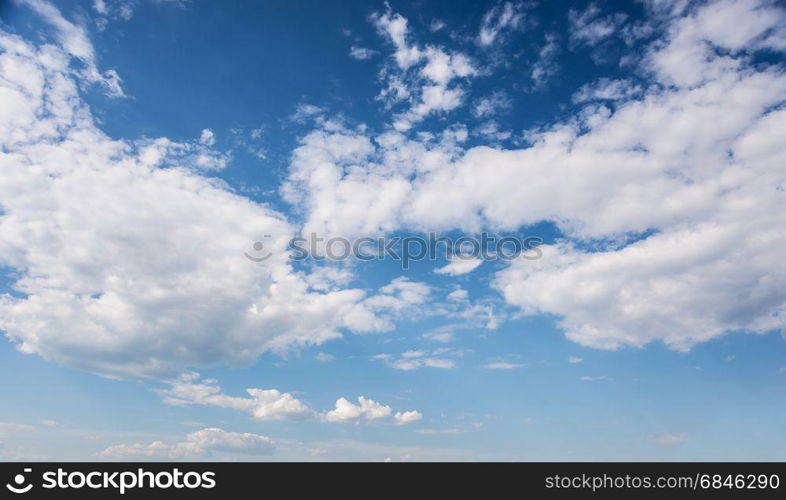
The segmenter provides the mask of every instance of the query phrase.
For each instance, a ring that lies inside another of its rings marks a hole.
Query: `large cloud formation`
[[[378,135],[329,119],[304,138],[294,157],[284,196],[306,208],[310,230],[331,234],[381,233],[400,230],[515,230],[542,221],[554,222],[565,238],[545,248],[540,261],[519,261],[498,273],[494,283],[508,302],[531,314],[556,314],[570,339],[590,346],[613,349],[625,345],[640,346],[657,339],[679,350],[733,330],[766,332],[783,328],[786,303],[786,270],[781,257],[786,238],[786,145],[781,136],[786,124],[786,72],[778,57],[760,57],[786,51],[786,10],[772,1],[749,0],[702,3],[649,2],[646,24],[627,24],[626,16],[613,16],[616,33],[582,40],[586,46],[617,36],[631,47],[625,63],[639,82],[606,78],[580,88],[574,101],[582,104],[573,116],[542,129],[526,131],[527,148],[462,147],[468,130],[456,125],[439,134],[426,133],[411,137],[392,130]]]
[[[391,328],[390,317],[425,299],[429,289],[402,279],[370,298],[362,289],[339,289],[329,283],[313,289],[308,275],[294,271],[288,262],[286,247],[295,230],[280,214],[236,194],[218,180],[203,175],[205,169],[223,168],[227,156],[211,150],[211,132],[190,144],[162,138],[131,141],[112,140],[98,128],[80,94],[80,86],[94,84],[99,79],[90,42],[79,27],[66,21],[52,5],[38,1],[32,3],[56,29],[55,42],[37,46],[13,34],[0,31],[0,154],[0,265],[13,269],[13,293],[0,295],[0,326],[22,351],[109,376],[134,377],[173,375],[186,367],[220,363],[251,363],[262,351],[319,342],[340,336],[340,330],[377,331]],[[255,241],[263,241],[269,259],[256,264],[243,256]]]
[[[307,215],[303,232],[350,237],[404,230],[515,230],[544,220],[556,224],[565,238],[543,249],[542,260],[516,262],[496,275],[494,285],[509,303],[530,314],[556,314],[570,339],[593,347],[614,348],[660,340],[680,350],[732,330],[765,332],[784,327],[786,270],[781,257],[786,238],[786,145],[781,136],[786,124],[786,72],[776,56],[786,50],[786,14],[782,7],[765,0],[723,1],[707,3],[647,2],[647,21],[634,23],[623,16],[575,13],[575,29],[587,30],[594,20],[613,19],[612,30],[599,36],[575,35],[584,47],[624,38],[631,80],[602,79],[577,89],[575,114],[544,128],[525,132],[526,148],[466,147],[469,128],[456,123],[439,132],[413,129],[435,115],[445,116],[465,102],[467,82],[488,70],[463,53],[413,41],[405,18],[388,12],[372,19],[396,51],[384,66],[382,100],[392,107],[391,124],[382,134],[322,116],[296,149],[282,194]],[[359,289],[341,289],[328,277],[296,272],[288,263],[285,246],[296,230],[281,214],[237,194],[205,172],[224,167],[228,156],[213,149],[211,132],[190,143],[166,139],[115,140],[102,133],[80,96],[80,86],[97,85],[119,99],[123,94],[119,75],[99,69],[85,33],[45,1],[28,1],[55,30],[55,43],[34,44],[0,30],[0,264],[13,270],[13,292],[0,297],[0,327],[23,351],[112,377],[172,376],[187,368],[221,363],[250,363],[262,352],[338,338],[342,329],[361,332],[391,329],[391,319],[427,299],[429,287],[399,279],[372,296]],[[242,256],[259,239],[272,256],[257,264]]]

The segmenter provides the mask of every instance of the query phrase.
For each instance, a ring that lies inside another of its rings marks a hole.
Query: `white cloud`
[[[457,108],[462,104],[464,96],[464,91],[458,87],[450,89],[438,84],[425,84],[421,90],[421,100],[405,113],[398,115],[393,124],[394,128],[400,132],[406,132],[410,130],[414,124],[420,121],[426,116],[431,113],[437,111],[447,112]]]
[[[102,74],[97,68],[97,63],[94,49],[84,28],[73,23],[64,18],[60,11],[52,4],[45,0],[18,0],[22,3],[30,7],[54,28],[58,41],[64,50],[72,56],[80,60],[86,67],[80,71],[81,77],[88,81],[102,84],[109,95],[119,97],[124,96],[119,75],[113,70],[108,70]]]
[[[291,394],[272,389],[267,390],[252,388],[245,390],[250,397],[237,397],[224,394],[215,381],[204,380],[200,381],[198,374],[191,372],[182,375],[177,379],[169,382],[171,388],[160,391],[165,403],[172,405],[203,405],[227,408],[248,413],[258,420],[265,420],[303,419],[313,417],[316,413]]]
[[[594,46],[614,35],[618,33],[627,16],[620,13],[605,15],[602,14],[601,10],[596,3],[590,3],[585,10],[581,11],[574,9],[570,9],[568,14],[570,29],[570,40],[573,45],[579,45]]]
[[[423,337],[433,341],[446,343],[454,340],[455,336],[453,332],[447,331],[436,331],[432,332],[428,332],[423,335]]]
[[[427,357],[422,359],[421,361],[424,367],[444,369],[450,369],[455,367],[456,363],[453,361],[448,359]]]
[[[402,230],[513,230],[542,221],[553,222],[565,237],[542,248],[541,260],[516,261],[496,275],[494,286],[525,314],[554,314],[570,339],[585,345],[610,349],[659,341],[679,350],[737,329],[762,333],[784,328],[786,275],[780,254],[786,240],[782,158],[786,152],[778,131],[786,127],[786,76],[780,64],[758,65],[750,55],[761,49],[783,50],[783,8],[771,2],[750,1],[719,1],[689,9],[683,18],[663,13],[662,37],[635,50],[645,56],[636,70],[652,79],[643,91],[624,81],[589,82],[587,104],[573,116],[526,134],[527,148],[465,147],[467,128],[457,124],[444,131],[411,137],[389,130],[379,134],[325,118],[323,109],[303,111],[318,123],[295,150],[284,195],[306,213],[305,231],[346,236],[382,234]],[[203,168],[222,168],[228,157],[197,141],[178,143],[165,138],[115,142],[100,131],[79,95],[80,84],[107,80],[107,73],[74,72],[73,58],[95,66],[95,53],[82,30],[45,2],[29,0],[55,29],[60,45],[35,46],[10,33],[0,33],[0,131],[3,223],[0,227],[0,263],[17,271],[16,294],[0,298],[0,325],[22,351],[109,376],[171,375],[191,366],[250,363],[262,352],[324,342],[348,331],[390,330],[394,320],[426,300],[428,287],[399,281],[373,295],[293,271],[283,249],[296,230],[278,213],[235,194],[218,181],[201,175]],[[451,110],[465,101],[461,82],[478,72],[465,55],[411,41],[405,18],[387,12],[374,20],[394,47],[393,64],[382,76],[409,108],[394,115],[404,131],[432,112]],[[599,43],[609,37],[604,14],[590,10],[573,14],[576,43]],[[251,244],[269,233],[273,257],[258,265],[243,258]],[[733,33],[721,28],[732,17],[741,28]]]
[[[111,21],[128,21],[133,17],[134,11],[139,4],[140,0],[93,0],[94,22],[99,31],[104,31],[108,26]],[[169,5],[178,8],[184,8],[191,0],[153,0],[151,3],[155,5]]]
[[[456,256],[450,259],[448,264],[442,267],[435,269],[434,272],[438,274],[443,274],[451,276],[457,276],[467,274],[473,271],[483,263],[483,260],[477,258],[461,257]]]
[[[522,23],[523,18],[522,3],[505,2],[504,4],[496,6],[491,9],[484,15],[479,33],[477,37],[477,42],[480,46],[485,47],[491,46],[506,31],[518,28]]]
[[[783,7],[766,0],[741,0],[737,1],[719,0],[700,7],[689,15],[673,19],[668,31],[668,43],[661,47],[656,47],[649,55],[648,64],[652,66],[660,79],[667,83],[683,87],[690,87],[713,81],[736,70],[745,71],[741,65],[747,62],[741,56],[748,52],[763,49],[786,50],[786,15]],[[732,52],[727,55],[719,55],[714,47]],[[729,21],[735,25],[734,31],[727,28]]]
[[[439,48],[431,46],[427,46],[424,52],[426,63],[420,71],[421,75],[443,88],[453,79],[465,77],[473,75],[476,71],[468,57],[460,53],[450,54]]]
[[[557,58],[560,52],[560,46],[557,37],[552,33],[546,33],[544,36],[544,42],[538,52],[538,56],[530,72],[530,76],[533,82],[535,90],[544,88],[551,78],[558,73],[559,69]]]
[[[332,287],[326,292],[310,288],[306,272],[293,272],[285,249],[295,230],[279,213],[232,192],[220,181],[199,174],[205,169],[220,168],[229,160],[225,154],[211,151],[212,132],[204,132],[199,142],[179,143],[163,138],[127,142],[112,140],[100,131],[79,94],[80,75],[72,73],[69,53],[49,44],[38,48],[9,33],[0,32],[0,141],[5,153],[0,160],[0,196],[3,212],[0,228],[0,264],[17,270],[18,279],[12,286],[18,294],[0,296],[0,326],[21,351],[101,374],[118,377],[172,376],[184,369],[221,363],[248,364],[266,350],[284,351],[301,345],[319,344],[342,335],[342,329],[359,332],[389,330],[395,317],[405,312],[427,287],[401,282],[375,296],[361,290]],[[257,264],[244,257],[260,239],[271,257]]]
[[[350,49],[350,56],[355,59],[360,60],[366,60],[371,58],[378,52],[371,49],[355,46],[353,45]]]
[[[272,455],[275,450],[275,443],[269,438],[260,434],[227,432],[219,428],[206,428],[187,435],[184,441],[173,444],[157,441],[147,444],[123,444],[111,446],[98,453],[99,457],[119,459],[137,458],[158,459],[173,459],[196,458],[211,456],[214,452],[247,454],[252,455]]]
[[[170,388],[158,391],[165,404],[177,406],[204,405],[230,409],[250,414],[257,420],[265,421],[286,420],[302,420],[320,416],[322,421],[330,423],[372,421],[393,417],[394,425],[405,425],[422,419],[422,414],[416,410],[394,413],[390,407],[362,396],[358,398],[359,405],[354,405],[345,398],[339,398],[336,402],[335,409],[321,413],[315,411],[289,393],[283,393],[277,390],[250,388],[246,390],[248,397],[238,397],[225,394],[215,380],[200,380],[199,373],[189,372],[169,382]]]
[[[322,417],[325,422],[334,423],[359,423],[379,421],[387,419],[392,416],[392,423],[398,426],[407,425],[420,420],[424,417],[420,412],[413,410],[394,413],[390,406],[385,405],[360,395],[357,406],[342,396],[336,401],[334,409],[323,413]]]
[[[422,420],[423,416],[420,412],[412,410],[414,411],[398,412],[394,413],[394,419],[395,425],[406,425]]]
[[[572,364],[576,364],[580,363],[584,361],[584,359],[579,357],[572,356],[568,358],[568,362]]]
[[[478,147],[463,149],[460,142],[448,142],[434,134],[429,138],[410,139],[398,134],[339,129],[315,131],[295,154],[290,186],[308,206],[308,226],[327,233],[374,234],[403,230],[446,231],[513,230],[542,221],[553,221],[565,238],[541,248],[542,259],[515,261],[496,275],[495,284],[507,301],[527,314],[555,314],[569,339],[593,347],[610,349],[659,341],[680,350],[736,329],[762,333],[784,328],[786,315],[786,272],[778,254],[786,241],[784,188],[786,181],[777,161],[786,151],[775,131],[786,126],[786,75],[781,64],[754,65],[749,55],[764,47],[777,47],[780,30],[767,19],[779,19],[785,10],[770,3],[747,1],[744,9],[725,1],[697,7],[684,18],[668,18],[660,28],[665,36],[634,49],[645,56],[637,69],[653,77],[645,88],[624,80],[591,82],[576,100],[593,99],[573,116],[525,135],[529,145],[521,149]],[[745,36],[730,38],[710,27],[730,8],[745,28]],[[604,15],[575,13],[577,27],[582,16],[591,24]],[[367,193],[385,193],[384,198],[373,204]]]
[[[106,4],[105,0],[94,0],[93,3],[93,7],[98,14],[102,14],[103,15],[107,14],[108,10],[107,4]]]
[[[318,106],[312,104],[306,103],[299,103],[296,108],[295,112],[293,114],[290,118],[293,121],[300,123],[306,122],[309,118],[317,117],[324,113],[324,109]]]
[[[318,361],[323,362],[327,362],[335,360],[336,358],[334,355],[320,351],[315,355],[315,359]]]
[[[397,355],[393,355],[385,353],[376,355],[371,358],[374,360],[380,360],[392,368],[404,371],[409,371],[424,367],[428,368],[449,369],[456,367],[455,361],[442,357],[445,354],[452,354],[451,349],[442,348],[430,351],[426,350],[413,350],[404,352]]]
[[[510,109],[512,106],[512,101],[506,93],[502,91],[496,91],[490,95],[477,100],[472,108],[472,112],[475,117],[490,117],[495,115],[500,111]]]
[[[465,92],[461,86],[452,82],[474,76],[478,73],[469,57],[460,52],[448,52],[444,48],[432,45],[422,46],[410,40],[408,20],[399,14],[393,14],[389,9],[383,14],[375,13],[372,18],[377,30],[391,42],[395,50],[393,56],[396,65],[383,70],[382,75],[387,84],[378,97],[390,107],[401,101],[408,101],[409,109],[394,116],[393,127],[400,132],[409,131],[413,126],[431,114],[451,111],[463,103]]]
[[[205,146],[213,146],[215,143],[215,135],[211,129],[203,129],[200,136],[199,143]]]
[[[335,409],[325,413],[324,418],[327,422],[338,423],[376,420],[391,416],[392,411],[390,407],[379,403],[373,400],[360,396],[358,399],[359,405],[353,404],[345,398],[339,398],[336,402]]]
[[[405,70],[420,61],[422,54],[421,49],[414,45],[410,45],[408,41],[408,20],[399,14],[393,14],[389,11],[383,14],[375,14],[372,18],[379,32],[388,38],[395,48],[394,58],[399,67]]]
[[[526,366],[525,364],[517,363],[513,363],[505,361],[498,361],[496,362],[492,362],[484,365],[483,367],[487,369],[494,370],[511,370],[519,368]]]
[[[348,267],[343,267],[328,265],[316,267],[311,268],[309,274],[305,276],[305,280],[312,289],[323,292],[338,290],[352,282],[356,276]]]
[[[627,80],[619,79],[600,78],[599,80],[584,85],[576,91],[572,97],[573,102],[579,104],[591,101],[604,100],[613,101],[628,100],[641,94],[643,90],[639,86]]]
[[[429,24],[429,28],[431,32],[436,32],[446,27],[446,23],[443,20],[439,19],[435,19]]]
[[[460,329],[466,327],[466,325],[460,324],[446,324],[448,325],[443,325],[423,334],[422,337],[435,342],[447,343],[455,340],[455,332]]]
[[[712,41],[716,45],[736,51],[747,50],[751,48],[769,48],[779,50],[786,50],[786,13],[777,2],[765,0],[720,0],[710,5],[702,6],[693,18],[684,22],[695,22],[695,33],[697,37]],[[734,29],[727,28],[734,25]]]
[[[488,143],[493,143],[508,140],[513,134],[509,131],[500,130],[500,124],[495,120],[488,120],[476,129],[476,133],[484,137]]]

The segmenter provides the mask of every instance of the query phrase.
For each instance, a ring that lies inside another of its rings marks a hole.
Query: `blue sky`
[[[206,0],[73,1],[20,0],[0,3],[0,267],[0,330],[0,458],[12,460],[783,460],[786,447],[786,348],[783,337],[786,308],[784,145],[778,132],[786,125],[786,9],[766,0],[698,2],[210,2]],[[394,259],[292,262],[286,244],[298,234],[349,239],[423,235],[431,232],[451,236],[541,237],[541,258],[452,262],[443,254],[405,269]],[[261,240],[273,257],[257,264],[244,257]]]

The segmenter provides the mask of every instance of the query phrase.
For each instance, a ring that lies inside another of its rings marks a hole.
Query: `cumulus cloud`
[[[414,411],[396,412],[394,415],[394,419],[395,425],[406,425],[422,420],[423,416],[420,412],[412,410]]]
[[[397,13],[392,13],[389,8],[385,13],[375,13],[371,18],[380,34],[386,38],[394,47],[393,58],[396,64],[383,70],[382,75],[387,82],[387,86],[378,97],[390,106],[405,100],[409,104],[408,109],[395,115],[393,125],[396,130],[404,133],[431,114],[448,112],[463,104],[465,92],[461,85],[453,82],[476,75],[478,71],[468,56],[459,52],[450,52],[442,47],[431,45],[421,45],[411,40],[407,19]]]
[[[448,264],[442,267],[435,269],[434,273],[443,274],[450,276],[457,276],[467,274],[478,268],[483,262],[483,260],[476,258],[469,258],[455,257],[450,259]]]
[[[370,399],[361,396],[357,398],[359,405],[355,405],[345,398],[339,398],[336,402],[335,409],[329,411],[324,414],[324,420],[328,422],[339,423],[365,421],[371,421],[389,417],[393,410],[388,406],[382,404]]]
[[[127,141],[110,139],[96,125],[78,90],[81,83],[94,77],[72,68],[73,57],[91,60],[93,51],[80,28],[60,22],[61,15],[50,5],[39,1],[31,3],[62,32],[64,49],[51,44],[36,46],[11,33],[0,32],[0,140],[4,153],[0,158],[2,221],[0,225],[0,264],[16,270],[13,293],[0,296],[0,326],[22,352],[34,354],[75,367],[114,377],[172,376],[186,368],[224,363],[248,364],[265,350],[283,350],[340,337],[343,331],[365,332],[392,329],[392,321],[428,289],[401,280],[374,296],[361,289],[311,288],[306,272],[295,272],[288,261],[286,247],[295,230],[282,215],[237,194],[219,180],[202,175],[203,170],[223,167],[229,157],[213,150],[214,134],[207,128],[197,141],[179,143],[166,138]],[[263,262],[253,263],[242,255],[261,239],[270,257]]]
[[[514,230],[548,220],[562,235],[537,260],[515,261],[495,275],[493,284],[507,302],[527,314],[554,314],[570,340],[607,350],[659,341],[680,350],[736,329],[762,333],[784,328],[786,273],[780,254],[786,240],[782,129],[786,126],[786,73],[779,62],[758,63],[758,52],[786,50],[783,6],[764,0],[718,1],[656,11],[651,27],[660,35],[635,48],[636,76],[649,79],[645,87],[630,80],[598,80],[576,90],[577,112],[525,134],[526,146],[517,149],[467,145],[468,127],[456,123],[441,132],[410,133],[426,116],[455,109],[466,101],[463,82],[480,73],[466,54],[414,41],[405,18],[389,11],[372,18],[395,52],[381,74],[386,103],[407,106],[393,111],[394,128],[379,132],[327,117],[320,108],[298,109],[317,124],[296,147],[282,194],[305,216],[303,231],[352,237],[412,230],[443,231]],[[394,320],[426,302],[430,288],[401,278],[373,293],[341,287],[328,273],[313,278],[290,267],[284,247],[296,230],[281,214],[238,195],[203,171],[222,167],[230,158],[215,150],[212,134],[179,143],[166,138],[114,141],[100,131],[78,92],[82,83],[106,82],[106,73],[74,69],[74,58],[95,68],[95,53],[82,30],[44,1],[28,1],[54,27],[59,45],[34,45],[11,33],[0,33],[0,96],[1,188],[0,263],[17,271],[14,293],[0,298],[0,326],[22,351],[111,376],[171,375],[191,366],[250,363],[262,352],[324,342],[348,332],[391,330]],[[625,20],[594,5],[571,14],[573,44],[596,45],[608,40]],[[256,265],[241,256],[263,234],[272,258]],[[489,21],[489,44],[497,39],[493,26],[514,26],[505,3]],[[487,303],[466,313],[498,321]],[[405,366],[413,360],[392,356],[388,359]],[[422,365],[433,355],[412,358]],[[733,18],[738,30],[724,29]]]
[[[648,62],[663,82],[684,87],[690,87],[714,81],[735,72],[744,73],[748,62],[742,55],[764,49],[780,51],[786,50],[786,16],[783,6],[767,0],[719,0],[694,9],[686,15],[672,17],[668,26],[668,42],[660,46],[656,45],[649,55]],[[729,52],[728,56],[718,54],[716,48]],[[729,23],[736,27],[732,30],[728,29]]]
[[[786,126],[786,74],[781,63],[757,64],[751,56],[761,50],[781,50],[783,7],[764,0],[699,4],[680,14],[659,12],[653,26],[663,35],[636,47],[639,73],[649,76],[646,88],[628,80],[597,80],[576,93],[579,110],[571,116],[526,134],[528,145],[520,149],[478,146],[467,148],[452,135],[427,134],[417,137],[338,128],[313,131],[295,154],[288,189],[306,204],[309,226],[329,233],[374,234],[404,230],[476,232],[482,228],[512,230],[547,220],[563,234],[553,245],[542,246],[542,259],[516,261],[497,273],[494,284],[508,302],[528,314],[555,314],[569,339],[596,348],[613,349],[659,341],[683,350],[734,329],[763,333],[784,328],[786,270],[778,258],[785,241],[784,175],[778,160],[786,151],[776,132]],[[576,43],[601,43],[623,19],[593,6],[573,14]],[[716,26],[733,16],[744,29],[732,36]],[[385,193],[373,204],[367,193]]]
[[[215,135],[211,129],[203,129],[200,135],[199,143],[205,146],[211,146],[215,145]]]
[[[394,14],[389,10],[383,14],[376,13],[371,17],[380,33],[387,37],[393,45],[395,49],[394,58],[397,64],[400,68],[405,70],[420,61],[422,57],[422,52],[420,48],[414,45],[410,45],[408,38],[408,20],[399,14]]]
[[[118,459],[142,458],[147,459],[181,459],[210,457],[214,452],[235,453],[260,456],[273,454],[275,450],[275,442],[267,437],[260,434],[227,432],[219,428],[206,428],[187,435],[184,441],[176,443],[166,443],[158,440],[148,444],[121,444],[111,446],[96,454],[100,457]]]
[[[197,405],[203,405],[227,408],[248,413],[258,420],[306,419],[315,415],[314,411],[289,393],[283,393],[274,389],[266,389],[250,388],[246,390],[248,397],[237,397],[224,394],[215,380],[200,380],[198,373],[190,372],[182,375],[177,379],[169,382],[170,388],[159,391],[165,403],[178,406]]]
[[[385,405],[360,395],[357,406],[342,396],[336,401],[334,409],[326,412],[322,415],[322,419],[326,422],[333,423],[359,423],[379,421],[393,417],[392,423],[399,426],[406,425],[422,420],[423,416],[420,412],[413,410],[394,413],[390,406]]]
[[[358,422],[384,419],[392,416],[395,425],[404,425],[420,420],[423,414],[415,410],[393,413],[392,408],[362,396],[358,398],[359,405],[354,405],[342,396],[336,402],[335,409],[320,413],[315,411],[289,393],[283,393],[274,389],[266,389],[250,388],[246,390],[247,397],[230,396],[224,393],[216,380],[202,379],[196,372],[186,372],[176,379],[168,382],[169,388],[157,391],[163,398],[164,403],[175,406],[185,406],[198,405],[225,408],[247,413],[257,420],[265,421],[288,420],[303,420],[318,417],[323,421],[331,423],[344,422]]]

